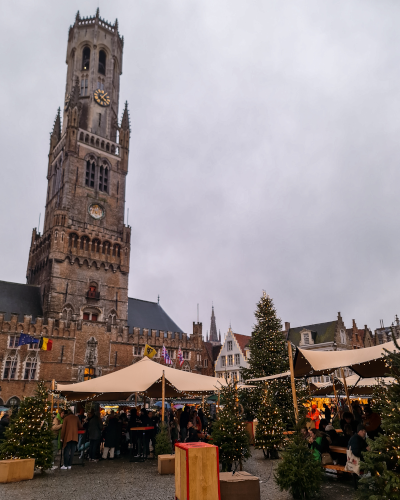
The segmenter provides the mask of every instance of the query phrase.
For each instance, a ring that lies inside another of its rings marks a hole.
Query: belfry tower
[[[95,17],[81,18],[77,12],[74,25],[70,27],[66,57],[67,71],[63,119],[59,108],[51,134],[47,176],[48,183],[43,234],[33,231],[27,270],[27,283],[41,286],[44,314],[47,318],[104,322],[122,327],[127,325],[128,303],[128,283],[131,231],[124,223],[126,178],[128,167],[130,129],[127,103],[124,108],[121,123],[118,123],[119,81],[122,70],[123,40],[118,31],[118,20],[113,25],[101,19],[98,8]]]

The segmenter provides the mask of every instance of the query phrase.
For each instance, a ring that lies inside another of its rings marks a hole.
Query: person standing
[[[369,447],[366,442],[366,436],[367,432],[365,427],[362,423],[357,426],[357,433],[353,435],[350,439],[348,443],[347,449],[351,450],[354,456],[360,461],[362,457],[362,453],[365,451],[369,451]],[[357,489],[358,487],[358,481],[359,477],[357,473],[353,473],[354,488]]]
[[[61,439],[63,443],[64,465],[60,468],[64,470],[71,469],[72,464],[73,456],[75,452],[78,441],[78,430],[81,430],[83,427],[78,417],[74,415],[70,409],[69,409],[66,416],[64,417],[61,432]]]
[[[64,414],[64,410],[61,410],[54,418],[52,423],[53,439],[52,441],[53,445],[53,468],[57,468],[55,465],[56,457],[58,452],[61,448],[61,431],[63,423]]]
[[[331,422],[331,411],[327,404],[325,403],[323,404],[324,412],[324,417],[328,424]]]
[[[101,440],[103,427],[103,423],[100,417],[92,411],[88,415],[87,430],[89,441],[89,461],[93,462],[97,462],[97,458]]]
[[[108,424],[104,430],[104,436],[105,440],[103,453],[102,458],[103,460],[107,459],[108,453],[110,451],[110,460],[113,460],[114,458],[115,449],[118,448],[120,442],[122,426],[116,417],[113,411],[112,411],[109,419]]]
[[[185,442],[187,434],[187,428],[189,421],[189,407],[185,406],[184,410],[181,414],[180,418],[180,422],[181,442]]]

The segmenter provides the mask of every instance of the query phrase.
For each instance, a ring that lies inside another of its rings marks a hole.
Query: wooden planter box
[[[221,500],[242,500],[245,498],[253,500],[260,500],[260,487],[259,478],[243,471],[234,473],[230,472],[224,472],[220,473],[220,482]]]
[[[175,498],[179,500],[220,500],[219,479],[219,458],[218,447],[205,443],[177,443],[175,446]]]
[[[159,455],[158,458],[158,473],[162,475],[170,474],[174,474],[175,472],[175,455],[168,454],[166,455]]]
[[[4,483],[15,482],[32,479],[34,475],[35,459],[12,459],[8,460],[0,460],[0,483]]]

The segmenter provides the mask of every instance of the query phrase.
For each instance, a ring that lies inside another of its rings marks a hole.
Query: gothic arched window
[[[95,180],[95,163],[88,160],[86,164],[86,172],[85,185],[89,187],[94,188]]]
[[[117,244],[115,244],[113,248],[113,256],[121,257],[120,256],[120,246]]]
[[[24,373],[23,379],[26,380],[34,380],[36,379],[37,367],[37,359],[36,357],[28,356],[25,362]]]
[[[90,48],[87,46],[83,48],[82,57],[82,70],[89,70],[90,64]]]
[[[99,190],[104,192],[108,192],[108,167],[105,166],[101,166],[99,170]]]
[[[100,50],[99,55],[98,73],[105,75],[106,73],[106,54],[104,50]]]
[[[110,243],[107,241],[106,240],[103,244],[103,249],[102,253],[105,254],[110,255]]]
[[[89,249],[89,243],[90,241],[88,237],[85,236],[81,238],[81,242],[80,247],[82,250],[88,251]]]
[[[3,379],[6,380],[16,380],[17,367],[18,363],[17,356],[15,355],[13,356],[8,356],[6,359],[4,366],[3,375]]]

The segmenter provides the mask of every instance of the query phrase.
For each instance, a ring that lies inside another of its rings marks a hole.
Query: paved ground
[[[96,463],[87,463],[83,466],[73,466],[71,470],[57,470],[43,474],[36,474],[32,481],[0,485],[0,499],[37,500],[53,500],[59,498],[93,500],[109,500],[114,497],[120,500],[174,500],[174,476],[159,476],[157,470],[156,459],[143,463],[131,463],[125,459],[111,461],[103,461]],[[273,470],[277,465],[277,461],[265,460],[261,451],[255,450],[251,459],[244,465],[244,470],[258,476],[261,482],[261,500],[291,500],[291,496],[285,492],[280,492],[276,486],[273,477]],[[324,483],[322,493],[321,500],[354,500],[355,496],[350,483],[328,478]]]

